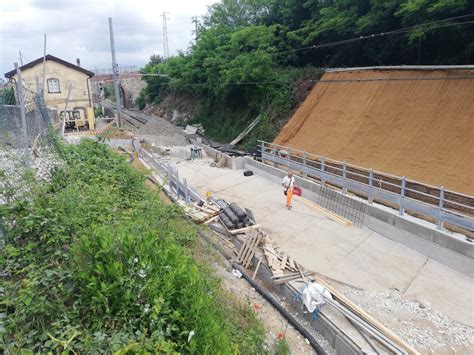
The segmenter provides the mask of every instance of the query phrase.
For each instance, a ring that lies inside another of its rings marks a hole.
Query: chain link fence
[[[25,86],[20,91],[15,81],[5,82],[0,79],[0,203],[7,203],[13,199],[25,196],[31,189],[32,180],[49,180],[51,169],[60,163],[55,137],[52,127],[52,111],[46,108],[43,97]],[[22,115],[22,108],[20,96],[22,90],[24,101],[24,119]]]

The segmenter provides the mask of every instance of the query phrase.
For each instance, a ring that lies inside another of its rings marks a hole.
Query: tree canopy
[[[474,2],[466,0],[223,0],[212,5],[200,24],[197,33],[197,40],[187,51],[166,60],[158,60],[154,57],[144,71],[164,74],[168,77],[147,77],[148,89],[144,92],[147,102],[157,101],[172,91],[182,91],[201,97],[206,107],[214,113],[223,107],[227,109],[246,107],[250,116],[267,108],[282,91],[291,94],[294,90],[293,84],[299,77],[295,72],[308,76],[308,68],[414,64],[474,64]]]

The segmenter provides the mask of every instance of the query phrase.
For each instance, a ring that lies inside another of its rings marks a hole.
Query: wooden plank
[[[283,255],[283,256],[280,264],[282,269],[284,270],[286,268],[287,258],[288,260],[288,255],[286,254]]]
[[[251,226],[248,226],[243,228],[232,230],[229,232],[234,235],[237,234],[244,233],[248,231],[254,230],[261,227],[259,226],[261,225],[255,225]]]
[[[242,263],[245,261],[248,254],[254,242],[253,237],[254,239],[255,234],[251,234],[246,236],[245,241],[246,247],[242,255],[241,254],[240,262]]]
[[[249,240],[247,238],[242,245],[238,254],[237,259],[238,262],[241,262],[241,259],[248,246],[247,245]]]
[[[420,353],[414,348],[401,339],[400,337],[387,328],[374,318],[356,305],[336,289],[330,284],[322,277],[318,276],[316,281],[322,285],[329,290],[334,297],[343,305],[351,310],[355,314],[361,318],[373,327],[382,333],[388,338],[399,346],[403,348],[408,352],[413,355],[419,355]]]
[[[245,268],[248,268],[259,245],[262,238],[262,234],[260,233],[259,232],[255,238],[254,237],[255,241],[251,248],[248,256],[244,265]]]
[[[293,258],[289,257],[288,262],[290,269],[292,269],[296,270],[296,266]]]
[[[203,223],[207,225],[208,224],[213,222],[218,219],[219,219],[219,217],[217,214],[216,216],[212,217]]]
[[[252,280],[255,280],[255,278],[257,274],[260,267],[262,261],[262,257],[261,256],[258,262],[254,272],[252,276]]]
[[[298,196],[298,200],[302,202],[309,207],[318,211],[325,215],[331,219],[345,226],[349,226],[352,225],[352,222],[330,211],[323,208],[323,207],[319,206],[304,198]]]

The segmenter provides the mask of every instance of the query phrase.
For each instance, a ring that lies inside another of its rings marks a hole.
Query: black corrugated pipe
[[[317,353],[321,355],[327,355],[326,351],[322,348],[312,334],[305,329],[286,309],[282,306],[264,289],[249,276],[241,267],[241,266],[233,262],[231,262],[232,267],[240,271],[243,276],[257,292],[278,310],[298,332],[308,340],[310,344]],[[222,254],[228,259],[230,259],[227,253],[218,245],[213,243],[207,236],[203,231],[198,231],[199,235],[205,239],[208,242],[215,246],[219,251]]]

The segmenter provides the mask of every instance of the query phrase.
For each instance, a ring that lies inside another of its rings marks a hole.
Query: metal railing
[[[303,178],[310,178],[318,180],[323,187],[327,184],[341,188],[343,195],[349,191],[366,199],[370,205],[376,200],[398,209],[400,217],[407,211],[416,216],[423,216],[429,220],[435,220],[438,229],[443,229],[444,222],[469,231],[474,231],[474,197],[445,189],[443,186],[437,187],[394,175],[360,167],[277,144],[260,141],[260,147],[262,155],[262,162],[266,163],[271,162],[284,168],[294,170],[301,174]]]
[[[198,202],[204,199],[199,194],[187,185],[187,179],[180,179],[178,169],[174,168],[167,160],[155,157],[154,154],[142,149],[140,151],[140,156],[151,166],[156,169],[155,171],[159,173],[164,182],[166,179],[169,190],[169,193],[177,199],[175,200],[183,200],[187,204],[194,202]]]

